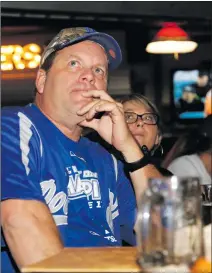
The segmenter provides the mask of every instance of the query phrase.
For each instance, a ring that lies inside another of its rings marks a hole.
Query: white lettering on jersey
[[[93,202],[88,202],[89,208],[92,209],[93,207]]]
[[[72,172],[71,167],[66,167],[67,172],[68,174],[72,174]]]
[[[118,202],[116,197],[116,200],[114,200],[114,196],[113,192],[110,191],[110,188],[109,190],[109,204],[106,211],[106,216],[107,222],[112,232],[114,232],[113,224],[113,220],[119,215],[118,206]]]
[[[42,193],[49,208],[55,221],[56,225],[65,225],[67,224],[68,204],[68,200],[67,196],[63,191],[59,192],[56,193],[56,187],[55,180],[51,179],[49,180],[43,181],[40,183],[42,191]],[[53,215],[58,212],[59,212],[60,210],[62,214]]]
[[[79,174],[74,174],[76,175],[69,175],[69,181],[67,189],[68,189],[68,196],[72,197],[76,197],[75,196],[84,194],[84,189],[82,187],[81,180]]]
[[[56,194],[49,203],[49,207],[51,212],[54,213],[58,211],[64,206],[66,199],[66,194],[64,192],[60,192]]]
[[[89,206],[91,209],[93,206],[92,201],[96,201],[98,202],[96,205],[97,208],[101,208],[101,194],[100,189],[99,182],[97,178],[97,173],[94,173],[88,170],[83,171],[78,171],[75,165],[71,167],[72,168],[68,167],[66,169],[67,171],[69,176],[69,180],[67,188],[68,194],[69,199],[73,200],[76,199],[87,197]]]
[[[89,233],[96,236],[101,236],[97,233],[92,231],[89,231]]]
[[[70,156],[72,157],[76,157],[80,159],[85,162],[86,162],[84,158],[78,156],[71,151],[70,152]]]
[[[96,208],[101,208],[101,202],[99,201],[97,201],[97,205]]]
[[[48,205],[51,199],[52,201],[53,196],[55,195],[56,189],[55,180],[51,179],[49,180],[47,180],[40,183],[43,195],[44,197],[45,195],[45,200]]]
[[[57,226],[62,225],[67,225],[67,216],[63,215],[53,215],[54,220]]]
[[[97,178],[97,173],[92,172],[88,170],[84,170],[86,171],[83,171],[83,176],[84,178],[88,177],[92,177]]]
[[[104,238],[112,242],[117,242],[117,241],[114,236],[105,236]]]

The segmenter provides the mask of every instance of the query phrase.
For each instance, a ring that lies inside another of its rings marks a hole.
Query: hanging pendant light
[[[178,59],[178,54],[181,53],[187,53],[191,52],[195,50],[197,46],[197,43],[191,40],[187,33],[174,22],[165,22],[167,23],[163,23],[163,27],[158,31],[152,42],[151,42],[147,45],[146,50],[148,53],[161,54],[174,54],[175,58]]]

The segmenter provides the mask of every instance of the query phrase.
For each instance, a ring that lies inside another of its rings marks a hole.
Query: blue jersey
[[[11,199],[37,200],[47,205],[53,217],[59,231],[65,247],[102,246],[119,246],[121,243],[121,235],[120,226],[132,232],[135,218],[135,209],[136,205],[134,193],[131,184],[124,174],[122,164],[118,162],[103,148],[100,145],[82,137],[77,143],[67,138],[34,104],[30,104],[25,107],[11,108],[2,110],[2,200]],[[2,264],[7,263],[8,258],[4,252]],[[7,271],[12,273],[11,269]]]

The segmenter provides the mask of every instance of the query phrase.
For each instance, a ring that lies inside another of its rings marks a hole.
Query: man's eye
[[[73,61],[70,61],[70,65],[71,67],[75,67],[79,65],[79,62],[75,60],[71,60]]]
[[[102,75],[104,74],[104,70],[100,68],[97,67],[95,70],[95,73]]]

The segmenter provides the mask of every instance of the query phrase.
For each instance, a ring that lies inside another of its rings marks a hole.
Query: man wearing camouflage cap
[[[106,34],[97,32],[89,28],[70,28],[61,31],[46,48],[41,59],[41,65],[36,78],[36,94],[35,103],[23,107],[2,110],[2,224],[4,237],[8,248],[4,251],[2,261],[4,272],[12,272],[10,252],[16,264],[20,268],[28,264],[34,263],[59,252],[64,247],[107,246],[120,246],[121,242],[120,226],[124,225],[132,230],[134,226],[136,204],[132,188],[128,180],[114,158],[99,145],[80,136],[84,127],[92,128],[97,131],[101,137],[122,153],[131,173],[131,177],[137,200],[146,186],[146,178],[150,176],[160,176],[157,171],[147,160],[143,161],[144,157],[139,147],[129,131],[124,118],[124,113],[122,105],[114,101],[107,92],[108,71],[117,68],[121,61],[121,50],[114,38]],[[97,113],[104,113],[101,118],[97,118]]]

